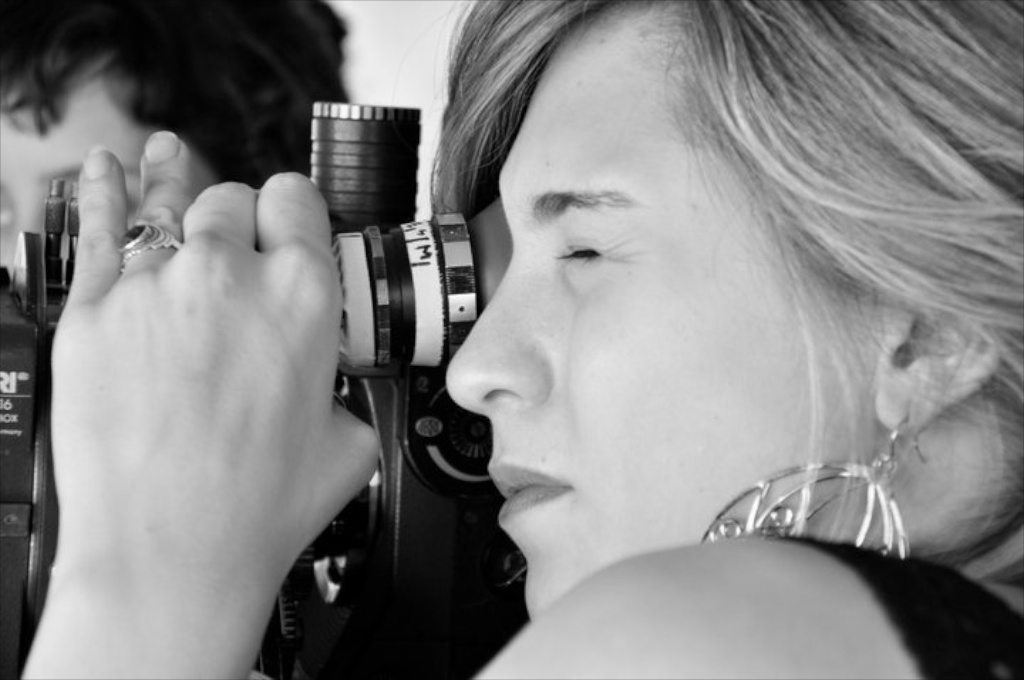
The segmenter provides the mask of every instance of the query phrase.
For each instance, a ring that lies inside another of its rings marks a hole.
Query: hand
[[[188,149],[168,132],[151,137],[143,163],[144,195],[138,218],[167,228],[184,242],[181,249],[144,252],[131,260],[119,275],[126,210],[123,170],[112,154],[95,149],[86,160],[80,182],[79,201],[81,222],[76,277],[57,330],[53,351],[53,443],[61,522],[54,580],[106,574],[139,598],[147,590],[169,590],[157,607],[207,598],[224,603],[257,598],[267,606],[294,558],[367,482],[376,466],[377,443],[373,430],[332,402],[340,330],[341,292],[329,242],[329,225],[323,199],[307,178],[293,174],[273,176],[259,191],[234,183],[208,188],[190,205],[186,172]]]

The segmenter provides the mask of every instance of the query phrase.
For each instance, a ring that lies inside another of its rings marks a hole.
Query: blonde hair
[[[997,368],[974,402],[1000,419],[1004,484],[954,546],[929,558],[971,568],[977,576],[1020,582],[1024,568],[1021,534],[1024,523],[1024,60],[1024,4],[1019,1],[974,3],[880,0],[829,2],[730,0],[650,4],[616,1],[481,2],[466,15],[451,60],[447,111],[435,166],[434,209],[476,213],[497,197],[497,178],[549,55],[570,31],[610,11],[631,11],[641,4],[674,14],[661,38],[680,69],[680,128],[690,141],[713,148],[749,190],[801,304],[817,366],[826,361],[858,372],[847,336],[864,317],[856,312],[881,305],[907,311],[916,319],[914,341],[904,351],[913,355],[927,354],[938,337],[951,334],[985,341],[999,357]],[[819,403],[816,432],[826,415]]]

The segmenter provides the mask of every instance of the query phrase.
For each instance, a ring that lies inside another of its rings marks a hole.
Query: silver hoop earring
[[[825,509],[846,508],[853,502],[853,513],[860,513],[859,525],[850,537],[840,539],[860,547],[903,559],[909,556],[909,544],[898,505],[893,495],[891,483],[897,467],[896,446],[906,419],[889,435],[888,443],[869,465],[854,463],[830,464],[812,463],[787,469],[757,484],[738,496],[721,511],[704,534],[703,543],[748,536],[765,537],[797,537],[807,535],[808,529]]]

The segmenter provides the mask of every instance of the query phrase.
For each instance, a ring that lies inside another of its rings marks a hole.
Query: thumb
[[[359,419],[339,404],[335,404],[330,415],[330,424],[327,430],[327,440],[321,448],[320,471],[316,483],[322,487],[317,496],[323,500],[323,505],[316,511],[325,524],[365,488],[378,468],[381,448],[378,436],[374,428]]]

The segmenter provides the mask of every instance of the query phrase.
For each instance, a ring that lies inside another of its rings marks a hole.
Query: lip
[[[532,470],[495,464],[490,471],[492,479],[501,494],[507,499],[500,512],[499,522],[503,522],[513,515],[555,499],[570,491],[571,487],[563,481]]]
[[[563,486],[558,487],[552,486],[529,486],[518,490],[508,497],[501,509],[499,515],[499,523],[503,523],[512,516],[561,496],[568,492],[571,488]]]

